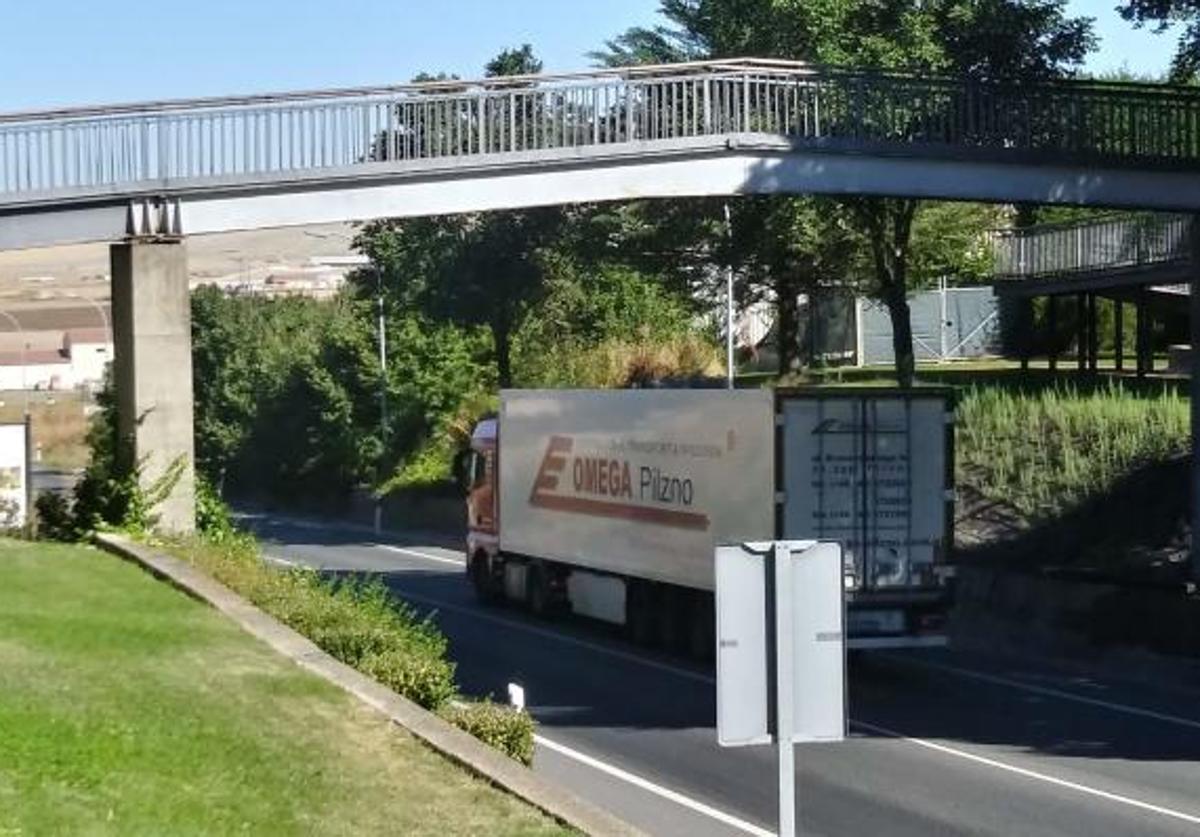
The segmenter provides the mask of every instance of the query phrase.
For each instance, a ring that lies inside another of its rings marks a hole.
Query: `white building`
[[[113,347],[106,329],[93,328],[89,329],[70,329],[64,332],[34,332],[23,334],[5,333],[6,339],[0,347],[0,390],[66,390],[81,387],[93,388],[99,386],[103,379],[106,366],[113,356]],[[58,348],[53,348],[53,338],[57,338]]]

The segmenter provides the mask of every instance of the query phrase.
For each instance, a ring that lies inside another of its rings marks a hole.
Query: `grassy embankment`
[[[1179,456],[1187,450],[1189,438],[1189,403],[1173,387],[1138,393],[1115,382],[1092,389],[1078,389],[1068,384],[1031,392],[976,385],[966,391],[959,404],[958,455],[959,482],[975,487],[984,497],[1009,504],[1031,522],[1056,516],[1108,491],[1131,471]]]
[[[470,776],[338,690],[274,654],[214,612],[128,564],[86,548],[5,541],[0,541],[0,834],[186,834],[211,833],[332,834],[557,834],[564,830],[519,801]]]

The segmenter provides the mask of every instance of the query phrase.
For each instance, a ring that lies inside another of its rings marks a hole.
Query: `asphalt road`
[[[844,743],[796,748],[799,827],[809,835],[1101,835],[1200,834],[1200,683],[1148,686],[1044,662],[939,650],[871,655],[850,670],[851,738]],[[462,572],[461,553],[418,538],[375,544],[363,533],[302,522],[258,519],[257,526],[273,558],[328,570],[379,573],[397,594],[434,615],[448,637],[465,691],[504,699],[509,682],[521,683],[539,727],[535,768],[654,835],[772,834],[776,811],[775,755],[772,748],[723,750],[716,745],[713,672],[635,648],[602,627],[575,622],[548,625],[511,608],[484,608],[476,603]]]

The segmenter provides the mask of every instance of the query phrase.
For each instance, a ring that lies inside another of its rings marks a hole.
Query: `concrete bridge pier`
[[[195,528],[195,506],[193,419],[193,388],[189,297],[186,249],[182,239],[131,240],[111,246],[112,318],[115,352],[113,372],[116,393],[121,454],[127,463],[136,463],[142,487],[157,503],[150,512],[157,518],[157,529],[185,534]]]

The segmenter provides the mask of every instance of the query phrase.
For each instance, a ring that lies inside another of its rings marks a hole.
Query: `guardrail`
[[[1173,86],[1072,82],[1019,86],[813,68],[806,64],[748,59],[613,70],[562,76],[532,76],[232,98],[205,99],[0,115],[0,202],[58,193],[166,189],[173,181],[286,174],[429,160],[739,134],[773,135],[831,150],[878,148],[906,154],[1027,155],[1074,164],[1099,161],[1119,167],[1200,167],[1200,89]]]
[[[1036,226],[993,233],[992,242],[995,261],[994,278],[1002,281],[1065,277],[1183,261],[1190,258],[1189,242],[1190,216],[1134,214],[1114,216],[1095,221],[1072,224]]]

